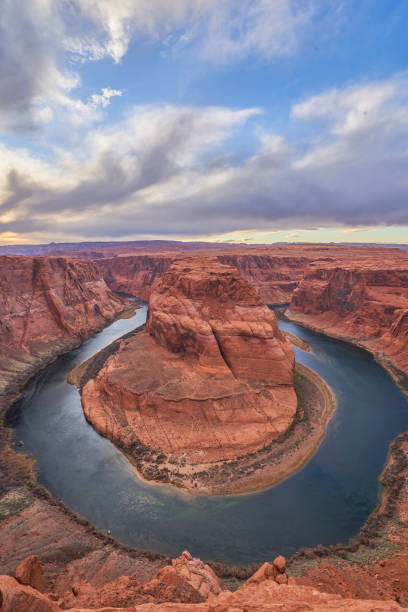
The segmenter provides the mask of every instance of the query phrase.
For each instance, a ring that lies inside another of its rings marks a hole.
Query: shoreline
[[[391,377],[397,386],[408,396],[408,384],[406,387],[400,379],[404,376],[408,378],[408,375],[401,371],[395,366],[378,351],[373,349],[366,343],[368,341],[361,341],[348,336],[326,331],[326,329],[321,329],[303,320],[301,312],[298,315],[294,312],[287,309],[284,314],[284,320],[288,321],[329,338],[349,344],[369,353],[376,363],[382,367]],[[297,316],[301,317],[298,320]]]
[[[311,349],[308,343],[302,339],[285,330],[281,330],[293,345],[301,349],[306,352],[311,352]]]
[[[336,407],[336,400],[333,392],[327,384],[316,372],[300,363],[296,363],[295,370],[302,383],[305,396],[298,410],[295,422],[281,440],[274,441],[265,448],[237,459],[186,466],[174,466],[170,476],[164,480],[162,476],[149,478],[144,472],[141,460],[138,460],[123,447],[112,440],[113,444],[124,454],[136,472],[138,478],[144,483],[150,486],[158,486],[196,497],[203,496],[228,496],[252,494],[265,490],[282,482],[298,471],[307,463],[317,450],[326,433],[327,425]],[[155,464],[146,461],[146,470]],[[222,476],[218,475],[221,468]],[[238,473],[238,477],[232,478]]]

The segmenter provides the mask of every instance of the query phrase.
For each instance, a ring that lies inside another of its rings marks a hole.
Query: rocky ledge
[[[321,610],[322,612],[346,610],[353,612],[397,612],[405,609],[393,600],[383,601],[345,598],[309,587],[298,585],[286,575],[286,562],[283,556],[277,557],[272,564],[266,563],[240,587],[234,593],[223,587],[211,568],[185,551],[178,559],[173,560],[171,565],[165,567],[147,584],[141,585],[135,576],[122,576],[116,581],[97,589],[88,583],[72,584],[71,591],[62,599],[52,592],[48,598],[38,587],[43,581],[41,566],[35,558],[26,559],[16,570],[14,576],[0,575],[0,612],[59,612],[64,609],[73,612],[99,611],[146,612],[192,612],[196,610],[204,612],[256,612],[278,610],[290,612]]]

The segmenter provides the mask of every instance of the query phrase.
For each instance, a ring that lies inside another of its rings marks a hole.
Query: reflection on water
[[[301,547],[344,542],[357,533],[378,499],[378,477],[386,458],[389,442],[408,425],[407,400],[390,378],[365,352],[286,322],[279,322],[282,328],[303,338],[312,348],[311,354],[295,348],[296,359],[319,373],[333,389],[338,401],[338,408],[328,426],[327,434],[315,455],[300,471],[277,486],[252,495],[213,497],[196,497],[166,486],[150,485],[141,481],[130,464],[111,443],[96,433],[84,418],[77,389],[66,383],[67,373],[75,366],[117,338],[143,323],[146,316],[146,308],[141,308],[132,319],[119,320],[38,374],[28,385],[23,396],[15,405],[10,419],[16,430],[16,440],[25,440],[24,452],[29,452],[37,459],[38,479],[57,497],[101,529],[110,529],[114,537],[127,544],[175,555],[185,549],[202,558],[232,563],[247,563],[271,559],[279,553],[289,556]]]

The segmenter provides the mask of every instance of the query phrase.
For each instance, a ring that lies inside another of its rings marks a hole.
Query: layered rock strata
[[[114,291],[121,292],[127,294],[134,295],[143,300],[148,301],[152,287],[155,281],[162,276],[175,259],[175,255],[167,254],[153,254],[129,255],[123,254],[116,257],[99,259],[94,262],[106,282]]]
[[[200,259],[199,265],[193,260],[175,262],[163,276],[150,298],[146,330],[124,340],[114,354],[108,358],[96,376],[87,381],[82,390],[82,401],[86,417],[100,433],[118,443],[135,456],[140,447],[165,456],[170,460],[189,465],[230,460],[255,452],[284,436],[294,422],[297,408],[297,400],[293,382],[294,356],[290,343],[280,331],[274,314],[233,267],[222,265],[215,258]]]
[[[16,387],[18,383],[57,355],[78,345],[81,340],[103,327],[124,309],[124,302],[110,290],[92,262],[84,261],[72,261],[62,258],[22,257],[0,256],[0,394],[8,393],[10,386]]]
[[[311,265],[293,295],[287,316],[295,321],[337,338],[346,340],[369,350],[390,372],[399,383],[408,391],[408,257],[368,259],[355,262],[342,262]]]
[[[33,463],[28,455],[17,453],[10,446],[11,431],[5,426],[4,413],[19,392],[23,383],[38,370],[61,354],[79,345],[81,341],[103,327],[126,308],[126,302],[112,293],[91,261],[72,261],[62,258],[22,257],[2,256],[0,260],[0,412],[3,417],[0,424],[0,494],[24,482],[30,482],[33,478]]]
[[[258,291],[264,301],[269,304],[289,304],[293,292],[301,280],[309,264],[316,262],[356,261],[362,259],[381,257],[387,259],[403,258],[407,255],[398,249],[386,249],[379,247],[353,247],[338,245],[285,245],[265,247],[232,247],[225,251],[225,245],[213,244],[214,254],[222,264],[235,266],[244,278]],[[169,244],[165,253],[153,243],[145,245],[145,252],[133,251],[125,245],[99,251],[80,251],[75,256],[93,259],[108,284],[113,290],[135,295],[141,299],[148,300],[154,281],[160,278],[175,259],[179,257],[183,246],[181,242],[173,251]],[[193,255],[198,259],[209,254],[206,252]],[[186,253],[188,256],[188,247],[184,246]]]

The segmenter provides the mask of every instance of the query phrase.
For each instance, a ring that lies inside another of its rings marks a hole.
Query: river
[[[84,418],[77,389],[66,382],[68,372],[100,349],[145,321],[147,309],[144,305],[129,319],[118,320],[74,350],[62,356],[35,376],[26,386],[22,395],[9,412],[9,422],[15,429],[15,440],[24,440],[24,452],[29,452],[37,461],[38,481],[80,515],[125,544],[177,556],[185,549],[203,559],[235,564],[244,564],[273,559],[278,554],[289,556],[301,548],[319,544],[328,545],[347,541],[356,534],[378,501],[379,489],[378,476],[386,460],[389,442],[399,433],[408,428],[408,401],[387,373],[364,351],[288,322],[279,322],[282,328],[304,339],[313,350],[309,353],[295,347],[296,359],[313,369],[332,387],[337,399],[337,409],[328,425],[327,434],[313,457],[303,468],[280,484],[258,493],[245,495],[208,497],[194,496],[168,486],[151,485],[140,480],[131,464],[109,441],[97,434]]]

